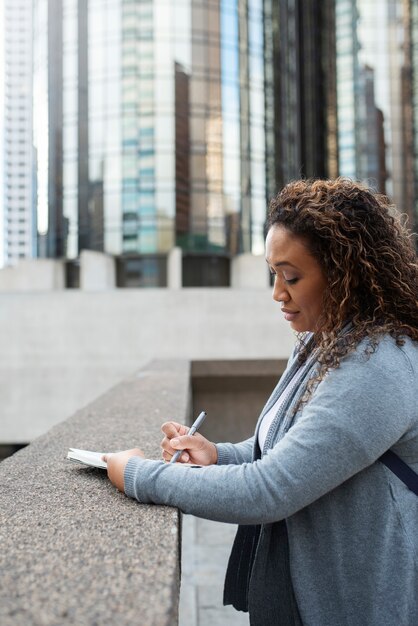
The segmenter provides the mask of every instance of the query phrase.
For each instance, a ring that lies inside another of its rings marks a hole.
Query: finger
[[[161,429],[161,430],[167,437],[171,437],[181,433],[180,432],[181,424],[180,424],[176,422],[170,421],[162,424]]]
[[[162,432],[170,439],[176,436],[181,436],[187,434],[188,428],[185,426],[176,422],[171,421],[169,422],[165,422],[161,427]]]
[[[161,448],[171,454],[173,454],[173,448],[171,445],[171,439],[168,439],[166,436],[161,442]]]
[[[170,462],[173,455],[168,452],[169,451],[164,450],[162,454],[163,461]]]
[[[183,451],[178,459],[176,459],[176,463],[187,463],[190,461],[190,457],[188,453],[185,451]],[[165,453],[164,455],[163,453],[163,457],[166,462],[171,463],[174,455],[170,455],[169,453]]]
[[[176,437],[170,440],[170,446],[175,449],[178,450],[190,449],[191,450],[200,450],[204,445],[205,440],[203,438],[196,435],[188,436],[190,435],[183,435],[185,436]]]

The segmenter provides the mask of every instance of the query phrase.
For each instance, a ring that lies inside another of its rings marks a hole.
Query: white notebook
[[[71,461],[83,464],[87,466],[105,469],[107,469],[107,464],[102,458],[104,452],[98,452],[78,449],[70,448],[67,454],[67,459],[71,460]],[[192,468],[200,468],[203,466],[194,464],[185,463],[180,465],[183,467]]]
[[[107,464],[102,458],[104,452],[98,452],[78,449],[70,448],[67,454],[67,459],[76,462],[89,466],[98,468],[107,469]]]

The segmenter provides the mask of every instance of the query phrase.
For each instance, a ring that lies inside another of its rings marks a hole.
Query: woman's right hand
[[[165,436],[161,442],[161,446],[163,451],[162,456],[165,461],[170,462],[172,457],[177,450],[185,450],[181,456],[178,462],[183,463],[188,463],[200,465],[209,465],[217,463],[217,450],[215,444],[211,442],[197,432],[191,436],[188,435],[189,428],[176,422],[171,421],[163,424],[161,429]]]

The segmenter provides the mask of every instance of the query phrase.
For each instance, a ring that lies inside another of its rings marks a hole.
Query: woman
[[[176,450],[186,450],[178,464],[143,459],[139,449],[117,454],[108,459],[108,475],[117,487],[140,501],[167,504],[204,518],[240,524],[228,566],[224,601],[249,612],[252,626],[300,624],[308,626],[412,626],[418,623],[418,497],[378,459],[390,447],[413,469],[418,470],[418,265],[410,237],[386,199],[356,183],[340,178],[334,181],[299,181],[288,184],[270,204],[265,256],[274,278],[273,296],[297,335],[297,344],[285,371],[259,419],[254,437],[239,444],[213,444],[200,435],[188,436],[186,427],[171,421],[163,425],[163,459],[168,462]],[[184,466],[185,461],[205,466],[193,471]]]

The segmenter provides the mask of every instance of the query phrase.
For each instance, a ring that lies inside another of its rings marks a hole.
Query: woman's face
[[[275,276],[273,292],[273,299],[281,303],[284,316],[294,330],[298,332],[314,331],[318,330],[317,325],[322,309],[322,301],[327,282],[324,274],[319,264],[309,251],[302,239],[294,235],[282,226],[272,226],[269,231],[266,240],[266,259],[271,271]]]

